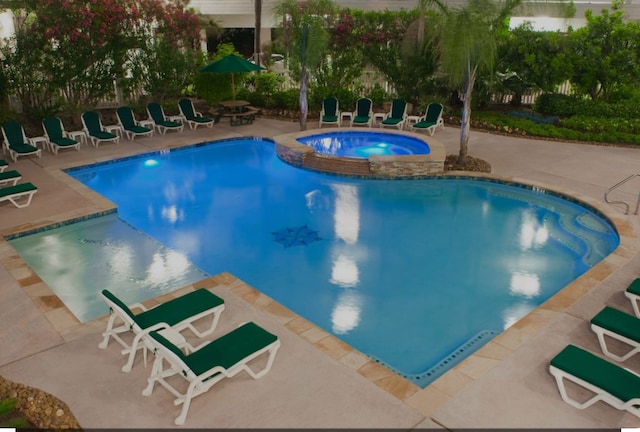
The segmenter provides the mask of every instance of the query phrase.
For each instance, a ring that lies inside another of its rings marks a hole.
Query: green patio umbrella
[[[252,72],[266,69],[261,66],[250,62],[239,56],[232,54],[230,54],[201,68],[200,71],[203,72],[230,73],[232,82],[232,90],[233,100],[235,100],[235,89],[234,74],[239,73]]]

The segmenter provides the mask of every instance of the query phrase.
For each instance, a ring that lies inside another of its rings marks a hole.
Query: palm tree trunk
[[[307,128],[308,102],[307,101],[307,88],[306,81],[307,83],[306,74],[306,65],[303,63],[302,65],[300,83],[300,93],[299,97],[300,111],[300,130],[304,132]]]
[[[254,52],[257,65],[263,65],[263,62],[261,48],[261,20],[262,4],[262,0],[254,0],[255,12],[255,19],[254,42]]]
[[[463,106],[461,116],[460,141],[460,146],[458,158],[458,163],[464,163],[468,154],[468,147],[470,127],[471,106],[472,94],[475,81],[477,66],[472,68],[469,59],[467,61],[467,73],[466,84],[464,93]]]
[[[307,91],[307,68],[306,70],[307,57],[308,25],[305,21],[302,26],[301,45],[301,64],[300,87],[299,97],[300,113],[300,130],[303,131],[307,129],[307,116],[308,112]]]

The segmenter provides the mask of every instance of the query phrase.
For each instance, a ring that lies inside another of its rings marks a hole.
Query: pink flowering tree
[[[141,41],[137,49],[131,52],[132,56],[129,60],[130,68],[135,86],[141,86],[147,94],[158,100],[177,95],[193,82],[199,67],[206,61],[206,53],[202,52],[200,48],[202,24],[199,17],[192,11],[185,9],[185,5],[179,2],[167,3],[161,0],[138,0],[140,9],[144,11],[143,19],[138,30]]]
[[[116,85],[125,90],[143,89],[155,96],[154,89],[177,92],[193,74],[199,55],[200,21],[196,14],[186,9],[182,2],[157,0],[25,0],[13,8],[15,14],[26,17],[23,26],[13,39],[0,48],[5,59],[3,66],[10,76],[17,76],[28,67],[34,81],[43,80],[48,84],[40,90],[51,100],[60,97],[69,104],[76,107],[92,106],[102,98],[115,96]],[[37,45],[37,58],[31,58],[23,48],[19,60],[15,55],[16,47]],[[29,83],[13,81],[13,92],[22,93],[30,87]]]

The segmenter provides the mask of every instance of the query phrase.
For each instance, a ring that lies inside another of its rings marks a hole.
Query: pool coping
[[[467,178],[472,177],[481,177],[501,182],[514,182],[571,197],[597,210],[613,224],[620,237],[620,245],[608,256],[506,330],[501,333],[425,388],[420,388],[301,317],[231,274],[222,273],[145,302],[148,307],[201,286],[209,288],[223,284],[235,295],[241,298],[258,310],[268,314],[283,326],[326,354],[344,364],[379,387],[428,417],[451,398],[495,367],[547,325],[611,274],[626,264],[637,252],[637,233],[626,219],[599,201],[567,189],[522,179],[488,174],[461,172],[447,172],[440,176]],[[92,201],[92,210],[79,211],[73,210],[55,220],[44,219],[34,223],[21,225],[3,233],[0,242],[0,261],[64,340],[69,341],[102,328],[106,325],[106,316],[87,323],[80,323],[53,292],[22,259],[6,240],[7,236],[35,229],[48,229],[59,224],[64,224],[73,219],[94,217],[100,213],[117,211],[115,204],[85,186],[67,174],[64,170],[81,165],[77,163],[53,168],[45,168],[49,174]]]

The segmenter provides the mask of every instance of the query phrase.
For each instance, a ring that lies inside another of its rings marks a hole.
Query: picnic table
[[[219,117],[228,117],[232,126],[247,124],[252,124],[259,110],[258,108],[251,106],[250,102],[243,100],[233,100],[231,101],[224,101],[220,102]]]

